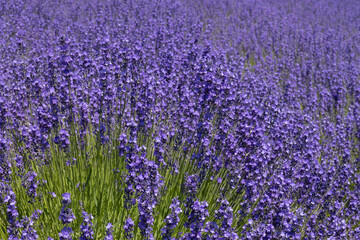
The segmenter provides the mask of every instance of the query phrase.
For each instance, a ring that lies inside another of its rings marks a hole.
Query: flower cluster
[[[21,224],[23,228],[21,235],[21,239],[25,239],[32,240],[38,239],[37,231],[33,228],[34,226],[35,221],[41,216],[39,215],[43,213],[42,212],[41,210],[37,210],[32,214],[30,218],[28,217],[24,217],[26,218],[22,219]]]
[[[8,185],[1,182],[0,185],[1,200],[0,204],[6,204],[6,213],[8,225],[7,230],[8,235],[10,240],[17,239],[18,239],[18,237],[19,231],[22,225],[21,224],[17,219],[19,215],[16,205],[16,196],[11,187]]]
[[[70,223],[74,221],[75,217],[75,216],[73,213],[71,208],[69,208],[69,206],[71,203],[71,194],[69,193],[64,193],[62,196],[62,201],[61,199],[62,205],[63,205],[60,213],[59,220],[61,220],[62,224],[68,225]],[[60,240],[71,240],[72,238],[72,234],[73,232],[71,227],[65,226],[61,231],[59,234]]]
[[[125,238],[128,239],[132,239],[134,237],[133,233],[134,229],[134,225],[135,227],[133,220],[131,218],[127,218],[129,219],[126,219],[124,226]]]
[[[72,240],[72,236],[73,232],[71,228],[69,227],[64,227],[59,234],[59,236],[60,240]]]
[[[105,240],[113,240],[113,234],[112,236],[113,229],[112,231],[113,225],[110,223],[108,223],[106,227],[106,233]]]
[[[84,210],[83,213],[83,221],[80,227],[80,233],[81,231],[80,240],[89,240],[94,239],[93,234],[94,236],[93,225],[91,221],[93,219],[93,215],[86,213]]]
[[[170,215],[168,215],[164,221],[165,221],[166,225],[161,229],[162,233],[162,239],[165,240],[172,240],[171,233],[172,235],[172,230],[178,225],[180,220],[179,215],[182,211],[180,207],[180,200],[179,202],[178,198],[174,198],[170,206],[171,211]]]
[[[22,184],[27,191],[27,195],[29,196],[31,200],[29,201],[33,202],[37,196],[37,194],[36,190],[38,186],[39,183],[36,178],[37,176],[38,175],[34,172],[28,172],[23,180]]]
[[[68,224],[74,221],[75,217],[73,213],[71,208],[69,208],[70,203],[71,205],[71,201],[70,197],[71,197],[70,193],[64,193],[62,196],[62,201],[61,201],[63,205],[61,211],[59,218],[63,224]]]
[[[229,202],[225,199],[220,201],[220,209],[216,210],[214,215],[216,219],[220,220],[221,222],[221,226],[216,230],[214,235],[215,239],[217,239],[221,238],[225,240],[229,240],[233,239],[234,240],[238,239],[238,236],[232,227],[233,223],[233,209],[229,206]]]
[[[188,225],[190,230],[190,233],[185,234],[183,238],[184,239],[188,240],[193,239],[202,239],[202,234],[204,230],[204,226],[206,218],[209,216],[208,210],[207,209],[208,205],[206,201],[200,203],[197,199],[193,204],[191,210],[188,221]]]
[[[70,138],[70,136],[68,132],[64,129],[60,129],[59,134],[59,135],[54,138],[54,142],[59,145],[63,150],[68,149],[68,148],[70,144],[69,136]]]

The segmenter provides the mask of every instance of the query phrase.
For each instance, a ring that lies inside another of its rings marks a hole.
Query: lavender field
[[[102,240],[234,240],[247,239],[360,240],[360,2],[356,0],[59,0],[0,0],[0,239],[43,240],[97,239]]]

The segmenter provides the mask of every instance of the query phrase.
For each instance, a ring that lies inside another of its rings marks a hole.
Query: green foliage
[[[74,239],[78,239],[80,235],[80,228],[83,210],[94,216],[93,222],[94,226],[94,239],[101,239],[105,237],[105,227],[110,221],[114,226],[114,239],[124,239],[124,232],[123,228],[125,220],[130,217],[135,221],[135,239],[142,239],[138,227],[138,210],[136,204],[129,210],[124,209],[124,191],[126,174],[125,157],[120,156],[117,147],[120,130],[113,132],[109,144],[101,145],[98,136],[91,133],[87,133],[83,146],[75,133],[75,126],[73,126],[73,132],[70,136],[70,147],[69,151],[64,151],[52,141],[47,153],[42,155],[48,156],[46,165],[41,166],[34,159],[30,161],[29,156],[23,153],[24,161],[29,163],[26,171],[32,170],[36,172],[39,185],[37,190],[38,196],[35,202],[31,203],[22,184],[21,174],[13,163],[12,185],[11,186],[16,194],[17,207],[19,214],[19,219],[31,215],[34,210],[39,209],[43,211],[35,227],[40,239],[51,237],[58,240],[58,234],[64,226],[59,219],[61,208],[61,195],[66,192],[71,194],[71,207],[76,218],[69,226],[74,230]],[[153,232],[155,239],[159,239],[161,235],[161,229],[165,225],[164,220],[170,212],[169,207],[174,197],[178,197],[181,202],[187,198],[182,192],[185,175],[197,174],[200,170],[190,157],[197,149],[190,149],[187,154],[182,150],[183,146],[179,147],[177,152],[172,148],[174,141],[168,143],[172,160],[179,163],[179,172],[175,173],[173,168],[169,166],[161,166],[159,170],[164,182],[158,203],[154,211],[155,221],[153,227]],[[231,205],[235,212],[239,207],[240,199],[236,191],[221,191],[228,187],[225,178],[227,172],[223,169],[216,173],[210,169],[206,174],[196,197],[201,201],[207,201],[209,205],[208,210],[210,214],[208,221],[217,221],[213,215],[218,206],[217,201],[220,197],[220,193],[224,193],[227,198],[231,199]],[[145,135],[138,138],[139,142],[147,147],[147,159],[156,161],[153,155],[153,139]],[[6,224],[6,210],[4,206],[0,213],[0,238],[7,239]],[[173,236],[177,236],[180,232],[184,233],[188,231],[184,226],[187,217],[181,212],[179,225],[174,231]],[[18,146],[11,151],[11,155],[20,154],[15,150],[22,146]],[[224,179],[221,183],[216,182],[218,178]],[[55,198],[50,194],[52,191],[56,194]],[[238,221],[234,221],[234,228]]]

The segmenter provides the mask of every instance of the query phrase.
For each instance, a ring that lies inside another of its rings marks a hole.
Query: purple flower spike
[[[178,198],[174,198],[171,205],[170,206],[171,211],[170,215],[167,216],[165,220],[164,220],[166,224],[164,228],[161,229],[162,235],[162,239],[165,240],[169,240],[173,239],[171,237],[172,231],[178,224],[180,220],[179,215],[182,211],[180,207],[180,200],[179,202]]]
[[[108,223],[106,227],[106,235],[104,240],[113,240],[113,234],[112,236],[113,230],[113,225],[110,223]]]
[[[73,232],[71,228],[69,227],[64,227],[59,234],[59,236],[60,240],[72,240],[72,234]]]
[[[60,129],[59,134],[59,135],[54,138],[54,142],[59,145],[61,149],[66,150],[68,149],[70,145],[70,141],[69,138],[70,136],[68,132],[64,129]]]
[[[92,222],[91,221],[93,218],[94,217],[90,214],[88,214],[84,211],[82,212],[83,216],[83,221],[80,227],[81,237],[80,235],[80,240],[88,240],[93,239],[94,232],[92,228],[93,226]]]
[[[134,223],[131,218],[128,218],[125,222],[124,228],[125,234],[125,238],[128,239],[132,239],[134,237],[133,233],[134,227]]]
[[[200,203],[197,199],[192,206],[190,216],[189,214],[188,221],[188,225],[190,229],[190,233],[186,234],[186,239],[198,239],[200,240],[202,235],[203,230],[205,221],[209,214],[207,210],[208,205],[206,201]]]
[[[1,193],[0,203],[5,203],[7,207],[6,212],[7,216],[7,220],[9,224],[7,228],[7,231],[9,235],[9,239],[18,239],[19,229],[20,231],[21,224],[17,219],[19,215],[16,205],[16,196],[14,192],[12,191],[11,187],[7,185],[2,182],[0,182],[0,195]]]
[[[30,201],[31,203],[35,202],[35,198],[37,197],[37,193],[36,191],[39,183],[40,182],[36,180],[37,174],[34,172],[28,172],[25,176],[25,178],[22,183],[22,184],[26,190],[27,195],[29,196],[31,200]]]
[[[69,205],[71,203],[71,199],[69,198],[71,198],[71,194],[69,193],[64,193],[62,196],[62,202],[65,207]]]
[[[73,213],[71,208],[68,208],[69,204],[70,206],[71,201],[70,197],[71,197],[70,193],[65,193],[61,196],[63,197],[62,202],[63,206],[61,210],[59,218],[62,222],[64,224],[68,224],[72,222],[73,222],[74,219],[76,219]]]

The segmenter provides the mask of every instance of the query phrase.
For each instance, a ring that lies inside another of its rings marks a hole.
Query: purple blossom
[[[60,129],[58,136],[57,135],[54,139],[54,142],[60,146],[63,150],[67,150],[69,148],[70,142],[69,138],[70,136],[68,132],[64,129]]]
[[[69,193],[65,193],[62,195],[62,199],[61,201],[64,207],[66,207],[71,204],[71,194]]]
[[[73,213],[71,208],[69,208],[71,201],[70,197],[71,197],[70,193],[65,193],[61,196],[63,197],[61,202],[62,202],[63,205],[60,213],[59,220],[61,220],[63,224],[68,224],[72,222],[75,218],[75,217]]]
[[[59,234],[59,236],[60,240],[72,240],[72,236],[73,232],[71,228],[69,227],[64,227]]]
[[[144,194],[142,194],[138,200],[139,220],[138,226],[144,239],[149,240],[155,239],[154,238],[152,232],[152,226],[154,222],[153,209],[155,208],[155,204],[153,200]]]
[[[94,232],[92,226],[93,228],[93,225],[91,221],[93,218],[93,216],[88,214],[84,211],[82,212],[83,216],[83,221],[81,225],[80,226],[80,234],[81,232],[80,239],[83,240],[88,240],[93,239]]]
[[[191,232],[185,235],[185,239],[201,239],[202,234],[206,218],[209,216],[208,210],[207,209],[208,205],[206,201],[200,203],[197,199],[192,205],[190,214],[188,218],[188,222],[187,226],[189,227],[190,231]]]
[[[119,154],[120,156],[124,156],[126,151],[126,146],[128,142],[127,140],[127,136],[123,133],[121,135],[120,133],[119,140]]]
[[[36,191],[39,183],[40,182],[36,180],[37,174],[34,172],[28,172],[25,176],[24,181],[23,179],[22,184],[26,190],[27,195],[31,198],[30,202],[34,202],[36,197],[37,197],[37,193]]]
[[[174,198],[170,206],[171,211],[170,215],[168,215],[164,221],[165,221],[166,225],[161,229],[162,235],[162,239],[167,240],[172,240],[171,236],[172,232],[172,231],[178,224],[180,220],[179,215],[182,211],[180,207],[180,200],[179,202],[178,198]]]
[[[30,218],[28,217],[26,217],[21,220],[21,224],[23,229],[21,235],[21,239],[28,240],[38,239],[37,231],[33,228],[35,222],[39,217],[42,212],[41,210],[37,210],[32,214]]]
[[[188,215],[190,214],[191,208],[194,203],[196,194],[197,194],[199,182],[198,180],[198,176],[196,175],[190,175],[185,177],[185,182],[183,188],[183,193],[187,196],[185,201],[185,205],[186,209],[185,214]]]
[[[9,235],[9,239],[18,239],[19,230],[22,225],[21,224],[17,219],[19,215],[16,205],[16,196],[11,187],[7,185],[2,182],[0,182],[0,193],[2,193],[1,203],[2,203],[6,204],[7,208],[6,207],[6,212],[8,224],[7,231]]]
[[[219,209],[215,211],[215,215],[214,213],[215,218],[221,221],[221,225],[217,232],[216,231],[217,237],[222,237],[222,238],[230,240],[230,239],[234,239],[234,240],[239,238],[238,236],[232,227],[233,221],[233,211],[231,207],[229,206],[229,202],[225,199],[221,200]]]
[[[8,162],[7,155],[8,145],[9,143],[5,138],[4,139],[0,133],[0,179],[1,181],[5,181],[9,180],[10,174],[12,173],[11,168],[11,164],[9,160]]]
[[[110,223],[108,223],[106,227],[106,233],[105,240],[113,240],[113,234],[112,236],[113,230],[113,225]]]
[[[134,230],[134,225],[135,227],[134,223],[131,218],[127,218],[124,225],[125,238],[128,239],[132,239],[134,236],[133,232]]]

